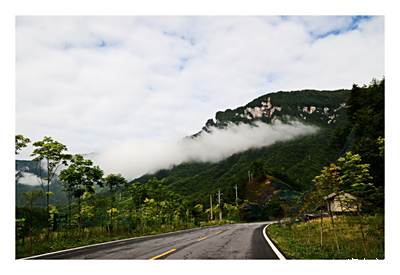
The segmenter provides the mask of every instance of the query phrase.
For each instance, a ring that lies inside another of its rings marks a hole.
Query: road
[[[268,244],[263,235],[263,230],[266,224],[267,223],[253,223],[235,224],[203,228],[136,238],[80,248],[33,257],[33,259],[279,259]]]

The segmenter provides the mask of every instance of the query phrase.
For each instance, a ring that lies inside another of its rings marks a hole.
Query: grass
[[[46,235],[45,230],[35,235],[32,240],[32,247],[28,236],[24,240],[20,239],[16,241],[16,258],[22,258],[45,253],[53,252],[66,249],[110,241],[123,239],[147,235],[152,235],[176,231],[186,229],[195,228],[195,224],[183,224],[179,226],[174,225],[164,225],[148,227],[144,227],[139,230],[129,232],[126,230],[116,230],[111,234],[101,227],[90,227],[80,232],[76,229],[65,231],[51,232],[48,242],[45,238]],[[205,222],[200,223],[200,227],[226,224],[234,222],[225,220],[221,222],[217,221]]]
[[[49,240],[46,240],[46,234],[44,229],[41,233],[35,235],[32,239],[32,246],[28,236],[24,240],[20,239],[16,241],[16,258],[22,258],[40,254],[52,252],[71,248],[110,241],[147,235],[151,235],[169,232],[196,227],[192,224],[188,224],[186,225],[177,226],[167,225],[163,225],[156,227],[149,227],[134,231],[120,230],[116,230],[111,234],[101,227],[90,227],[80,231],[76,229],[63,231],[51,232]]]
[[[384,259],[384,219],[382,215],[357,217],[353,216],[339,216],[334,219],[335,227],[335,231],[333,229],[330,218],[323,218],[323,222],[322,247],[320,241],[320,219],[294,224],[274,224],[268,227],[267,231],[269,236],[285,256],[292,259]],[[339,249],[337,247],[335,236],[334,232],[336,232]],[[360,228],[361,224],[364,235],[364,242]]]

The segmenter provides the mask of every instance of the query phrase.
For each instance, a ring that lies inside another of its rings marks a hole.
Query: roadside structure
[[[348,193],[343,192],[339,193],[332,193],[324,197],[324,199],[326,203],[327,210],[332,212],[333,213],[346,213],[356,212],[360,209],[361,205],[357,202],[357,198],[350,194]]]

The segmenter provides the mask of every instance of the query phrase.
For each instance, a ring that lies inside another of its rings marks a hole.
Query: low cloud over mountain
[[[297,121],[285,124],[277,120],[273,125],[260,122],[256,122],[254,126],[247,124],[232,124],[223,129],[212,127],[210,133],[203,132],[195,138],[187,138],[179,141],[173,140],[161,140],[157,139],[145,140],[135,139],[123,144],[109,148],[95,157],[95,162],[99,164],[107,173],[116,172],[121,172],[126,178],[133,178],[149,172],[154,172],[160,169],[167,168],[189,161],[210,162],[217,162],[234,154],[254,148],[258,148],[270,145],[278,141],[283,141],[304,135],[315,133],[318,129],[317,127],[303,124]]]

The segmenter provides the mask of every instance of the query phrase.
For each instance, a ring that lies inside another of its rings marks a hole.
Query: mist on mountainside
[[[162,169],[166,169],[184,162],[217,162],[230,156],[250,149],[263,147],[271,145],[276,142],[289,140],[302,135],[312,134],[317,132],[318,128],[314,126],[304,124],[298,121],[293,121],[290,123],[283,123],[279,120],[272,124],[268,124],[260,122],[256,122],[252,125],[243,123],[237,124],[231,124],[222,129],[214,127],[210,127],[210,133],[204,132],[194,138],[187,138],[180,140],[144,140],[134,139],[120,145],[109,148],[94,157],[94,161],[102,167],[106,173],[121,173],[126,177],[130,179]]]

